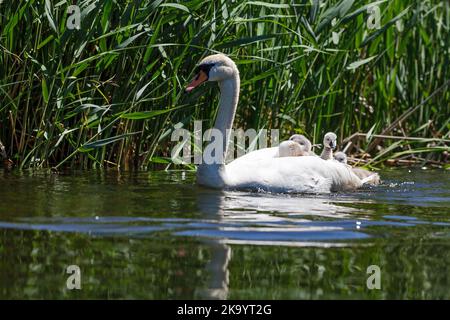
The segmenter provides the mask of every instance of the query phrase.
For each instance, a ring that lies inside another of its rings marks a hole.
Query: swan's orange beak
[[[206,74],[203,70],[200,70],[198,74],[186,88],[186,92],[190,92],[191,91],[202,83],[208,80],[208,76]]]

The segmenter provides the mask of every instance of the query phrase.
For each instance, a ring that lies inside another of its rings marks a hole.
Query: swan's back
[[[309,156],[302,157],[292,157],[270,158],[261,159],[253,161],[247,161],[248,159],[239,158],[225,166],[225,174],[226,184],[229,188],[236,189],[242,189],[261,190],[273,192],[318,193],[328,193],[332,191],[351,190],[358,188],[362,185],[361,181],[352,171],[344,165],[335,161],[326,161],[317,157]]]
[[[229,163],[231,163],[237,161],[241,162],[245,161],[246,162],[253,162],[262,160],[268,158],[278,157],[279,155],[279,148],[278,146],[276,147],[272,147],[260,149],[250,152],[236,159]]]

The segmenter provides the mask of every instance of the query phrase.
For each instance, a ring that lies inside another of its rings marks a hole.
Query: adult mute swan
[[[225,164],[228,147],[228,142],[238,103],[240,84],[239,72],[234,62],[228,57],[222,54],[215,54],[205,58],[199,63],[197,75],[185,90],[189,92],[202,83],[208,81],[214,81],[218,83],[220,90],[220,99],[217,116],[214,126],[222,135],[221,150],[216,150],[220,155],[220,160],[210,163],[203,153],[203,162],[199,166],[197,172],[197,183],[204,186],[222,189],[229,189],[262,190],[274,192],[321,193],[328,193],[332,191],[351,190],[362,186],[365,181],[359,178],[346,166],[336,161],[326,161],[314,156],[292,157],[275,157],[278,147],[268,148],[252,152],[229,163]],[[212,145],[213,141],[205,149]]]

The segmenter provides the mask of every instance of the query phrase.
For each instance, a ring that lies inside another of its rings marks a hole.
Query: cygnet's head
[[[215,54],[206,57],[200,62],[196,69],[196,75],[190,84],[187,86],[186,91],[189,92],[201,84],[206,81],[211,81],[221,82],[234,77],[239,74],[238,70],[234,62],[230,58],[223,54]]]
[[[329,132],[325,134],[323,142],[324,146],[325,147],[333,149],[335,149],[337,144],[337,138],[336,134],[332,132]]]
[[[338,152],[334,154],[334,158],[335,160],[344,164],[347,164],[347,157],[345,153],[343,152]]]
[[[303,151],[300,145],[294,141],[288,140],[280,143],[278,153],[279,151],[279,157],[291,157],[303,155]]]
[[[302,151],[306,152],[310,152],[312,147],[312,145],[310,141],[304,136],[299,134],[294,134],[288,139],[291,141],[293,141],[299,144],[301,148]]]

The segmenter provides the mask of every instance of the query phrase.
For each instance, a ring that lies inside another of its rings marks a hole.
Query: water
[[[126,173],[92,171],[55,175],[42,172],[0,173],[0,299],[130,298],[157,299],[226,298],[231,299],[354,299],[359,298],[382,299],[425,299],[450,298],[450,209],[450,180],[448,171],[394,170],[381,172],[384,185],[356,192],[317,196],[217,191],[196,187],[194,174],[190,172],[148,172]],[[81,271],[81,290],[68,290],[66,267],[77,264]],[[367,289],[367,267],[375,264],[381,269],[380,289]]]

